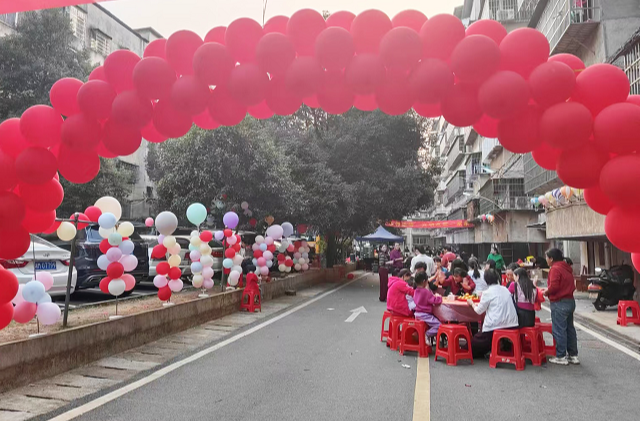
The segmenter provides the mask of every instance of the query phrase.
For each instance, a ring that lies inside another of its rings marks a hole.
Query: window
[[[91,49],[105,57],[109,55],[111,51],[111,43],[112,39],[110,37],[98,30],[93,30],[91,34]]]
[[[15,28],[17,23],[17,13],[10,13],[6,14],[0,14],[0,21],[4,23],[13,28]]]
[[[74,7],[70,7],[69,12],[71,23],[71,28],[74,35],[84,46],[85,40],[86,27],[87,17],[87,13],[83,10],[78,7],[72,6]]]

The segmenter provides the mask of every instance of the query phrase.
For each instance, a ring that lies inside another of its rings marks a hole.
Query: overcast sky
[[[130,26],[136,28],[151,26],[166,37],[181,29],[190,29],[203,36],[214,26],[226,26],[235,19],[241,17],[251,17],[262,24],[262,14],[263,0],[118,0],[101,4]],[[276,15],[284,15],[289,16],[299,9],[310,8],[320,11],[325,10],[332,12],[347,10],[356,14],[366,9],[380,9],[392,17],[398,12],[407,9],[420,10],[429,17],[439,13],[452,13],[455,6],[463,4],[464,0],[268,0],[266,15],[266,19]]]

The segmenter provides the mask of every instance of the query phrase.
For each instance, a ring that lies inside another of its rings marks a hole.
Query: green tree
[[[70,77],[86,80],[91,70],[88,53],[83,49],[78,51],[74,46],[75,38],[71,30],[69,18],[59,8],[22,14],[15,34],[0,38],[0,120],[20,116],[25,109],[37,104],[49,104],[49,92],[53,84],[61,78]]]

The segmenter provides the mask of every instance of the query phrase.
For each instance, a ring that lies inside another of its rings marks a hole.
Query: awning
[[[404,242],[404,238],[400,236],[396,236],[392,234],[381,226],[379,226],[374,233],[361,237],[355,238],[359,241],[385,242]]]

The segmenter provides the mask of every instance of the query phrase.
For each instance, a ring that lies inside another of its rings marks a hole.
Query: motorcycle
[[[613,266],[608,270],[606,269],[596,268],[597,277],[588,278],[589,284],[588,290],[589,294],[589,298],[594,300],[593,304],[597,311],[603,311],[610,306],[617,306],[618,302],[622,300],[632,300],[635,292],[634,281],[634,273],[632,267],[628,265]]]

